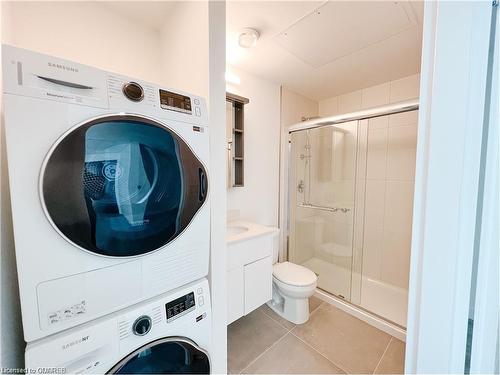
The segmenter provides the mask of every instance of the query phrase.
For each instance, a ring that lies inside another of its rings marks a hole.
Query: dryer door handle
[[[199,168],[199,197],[198,197],[200,202],[204,200],[206,196],[207,189],[207,185],[206,176],[202,168]]]

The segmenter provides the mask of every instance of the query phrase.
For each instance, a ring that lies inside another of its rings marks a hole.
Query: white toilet
[[[313,295],[317,285],[317,278],[316,274],[307,268],[290,262],[284,262],[282,263],[275,263],[273,267],[273,278],[272,299],[268,304],[276,313],[291,322],[297,324],[301,324],[307,322],[309,318],[309,298]]]

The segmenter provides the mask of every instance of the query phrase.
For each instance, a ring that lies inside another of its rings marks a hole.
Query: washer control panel
[[[170,110],[187,114],[192,114],[192,108],[191,97],[184,95],[161,89],[159,91],[160,101],[160,105],[162,109]]]
[[[167,323],[181,316],[182,316],[195,309],[195,296],[193,291],[189,293],[172,301],[167,302],[165,306],[166,311]]]

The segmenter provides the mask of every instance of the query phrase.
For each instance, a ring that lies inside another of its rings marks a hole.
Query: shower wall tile
[[[382,117],[377,117],[369,119],[368,122],[369,129],[384,129],[388,127],[389,120],[388,116],[380,116]]]
[[[360,120],[358,127],[358,140],[356,173],[355,192],[353,224],[353,253],[351,287],[351,302],[357,304],[361,303],[361,285],[363,257],[363,251],[365,208],[366,174],[366,159],[368,131],[368,120]]]
[[[339,114],[338,101],[339,96],[335,96],[321,101],[319,103],[319,115],[323,117],[328,116],[333,116],[337,114]]]
[[[416,74],[404,78],[393,81],[391,81],[390,86],[390,102],[393,103],[406,100],[417,99],[419,96],[419,91],[420,75]]]
[[[387,180],[397,180],[414,181],[415,172],[417,136],[417,124],[394,127],[388,129],[387,167]]]
[[[388,129],[369,129],[368,132],[367,155],[367,179],[385,179],[386,177],[387,151]]]
[[[369,108],[375,106],[383,105],[400,101],[412,99],[418,99],[419,93],[419,85],[420,75],[416,74],[396,80],[387,82],[360,90],[349,93],[328,98],[319,101],[319,115],[323,117],[346,113],[358,110],[364,108]]]
[[[405,112],[388,116],[389,123],[389,127],[403,126],[408,125],[417,125],[418,121],[418,110],[414,110],[416,111]]]
[[[378,280],[381,278],[381,273],[383,242],[383,221],[375,222],[371,222],[369,220],[365,226],[363,252],[363,259],[362,272],[364,277],[366,277]]]
[[[385,230],[388,230],[403,234],[411,233],[412,223],[413,201],[414,182],[410,181],[388,181],[386,184],[385,197],[384,220],[384,224]]]
[[[358,144],[357,153],[356,178],[364,179],[366,176],[366,158],[368,135],[368,120],[360,120],[358,128]]]
[[[363,276],[376,279],[388,284],[407,289],[408,282],[411,235],[416,146],[417,134],[417,114],[412,113],[390,117],[386,116],[368,121],[368,130],[366,160],[366,180],[364,202],[363,241],[362,266]],[[355,246],[360,246],[360,242],[355,238]],[[362,230],[355,226],[355,234]],[[363,158],[358,158],[359,162],[364,163]],[[358,170],[362,170],[362,166],[358,165]],[[356,204],[359,200],[364,198],[357,197]],[[358,191],[360,181],[358,178]]]
[[[388,181],[386,185],[384,219],[383,242],[383,250],[381,267],[381,279],[386,282],[399,287],[407,289],[408,285],[409,265],[411,242],[413,199],[414,181]]]
[[[365,226],[367,218],[377,220],[377,221],[383,219],[385,208],[385,202],[384,204],[385,196],[386,182],[383,180],[366,180],[366,190],[365,195],[366,199],[365,204]]]
[[[344,154],[342,158],[339,159],[343,161],[342,170],[342,175],[343,179],[347,180],[351,180],[355,178],[356,164],[356,147],[357,139],[355,134],[350,133],[345,135],[344,140]]]
[[[353,265],[352,269],[353,273],[352,277],[351,302],[357,304],[361,303],[361,282],[363,258],[364,227],[365,209],[365,196],[366,180],[362,179],[357,179],[356,184],[357,184],[354,211],[353,243]]]
[[[317,226],[318,221],[313,210],[305,208],[297,208],[295,213],[297,213],[293,232],[296,236],[292,240],[295,246],[291,246],[291,250],[295,249],[295,253],[291,255],[295,262],[300,264],[310,258],[314,255],[314,249],[317,242],[318,232],[322,229]]]
[[[349,228],[350,227],[344,224],[337,224],[331,228],[331,242],[342,245],[348,245],[348,235],[346,232]]]
[[[363,245],[363,233],[365,214],[365,194],[366,190],[365,188],[366,184],[366,180],[362,179],[358,179],[356,183],[358,187],[356,190],[356,195],[354,207],[354,247],[361,249]]]
[[[362,91],[358,90],[347,94],[341,95],[338,98],[338,110],[339,114],[352,112],[360,110],[362,107]]]
[[[364,229],[363,246],[363,274],[369,277],[379,279],[381,275],[381,268],[383,239],[385,200],[385,180],[366,180]]]
[[[409,268],[411,240],[411,233],[402,233],[389,230],[384,232],[383,245],[383,260],[381,263],[381,280],[387,283],[404,289],[408,289]]]
[[[364,109],[388,104],[390,99],[390,81],[382,84],[366,88],[362,90],[362,108]]]

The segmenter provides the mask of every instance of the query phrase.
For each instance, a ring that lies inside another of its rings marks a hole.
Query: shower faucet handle
[[[303,180],[300,180],[298,186],[297,184],[297,189],[299,193],[303,193],[304,191],[304,186],[305,188],[304,184],[305,185]]]
[[[341,212],[344,213],[348,213],[346,212],[350,211],[350,208],[341,208]]]

